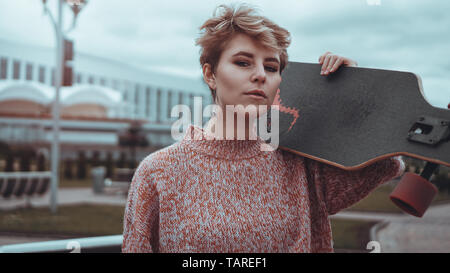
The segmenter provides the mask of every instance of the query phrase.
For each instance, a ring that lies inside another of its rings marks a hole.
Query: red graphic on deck
[[[280,97],[280,89],[278,89],[274,100],[273,105],[278,105],[280,111],[288,114],[293,116],[294,118],[294,119],[291,123],[290,127],[289,127],[288,131],[290,131],[293,126],[296,122],[299,116],[299,110],[295,108],[287,107],[283,105],[282,104]]]

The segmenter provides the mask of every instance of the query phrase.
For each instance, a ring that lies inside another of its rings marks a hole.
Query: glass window
[[[150,87],[146,87],[146,96],[145,109],[145,113],[146,117],[149,117],[150,113]]]
[[[30,81],[34,79],[32,79],[33,75],[32,76],[33,69],[33,65],[29,63],[27,63],[26,66],[26,80]]]
[[[13,63],[13,79],[17,79],[17,81],[20,77],[20,62],[15,60]]]
[[[183,94],[184,93],[180,92],[178,94],[178,104],[183,104]]]
[[[71,86],[75,84],[76,84],[76,79],[77,73],[75,73],[75,70],[71,69],[72,73],[72,75],[71,84],[70,84]]]
[[[167,103],[167,107],[166,118],[170,117],[171,108],[172,98],[172,91],[168,91],[168,93],[167,98],[168,96]]]
[[[56,79],[55,70],[53,67],[51,70],[51,84],[52,86],[56,86]]]
[[[7,65],[8,63],[6,58],[1,58],[0,61],[0,79],[6,79],[7,77]]]
[[[159,88],[157,91],[157,96],[156,98],[157,102],[156,106],[157,104],[157,116],[156,118],[157,122],[161,122],[161,91]]]
[[[39,68],[38,81],[45,84],[45,67],[43,66],[39,66]]]
[[[135,108],[134,106],[135,111],[134,111],[136,115],[137,115],[139,111],[138,112],[140,95],[139,90],[140,88],[138,84],[135,85],[134,96],[134,102]]]
[[[192,113],[194,110],[194,96],[193,94],[189,94],[189,107],[191,110]]]

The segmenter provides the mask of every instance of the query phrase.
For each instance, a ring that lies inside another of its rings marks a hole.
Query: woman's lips
[[[260,95],[250,94],[244,94],[254,99],[259,100],[265,100],[266,98]]]
[[[247,95],[253,98],[258,99],[266,99],[267,97],[264,91],[260,90],[256,89],[258,90],[253,90],[246,93],[244,94]]]

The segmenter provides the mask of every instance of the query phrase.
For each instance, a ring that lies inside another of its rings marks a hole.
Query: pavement
[[[450,253],[450,204],[440,205],[430,207],[423,217],[419,218],[405,214],[397,214],[354,212],[344,211],[329,217],[332,219],[346,219],[375,221],[380,222],[371,230],[371,240],[379,243],[381,253],[413,253],[417,252],[436,253]],[[122,192],[109,191],[102,194],[95,194],[91,188],[67,188],[58,190],[58,205],[88,204],[103,204],[125,206],[126,202],[126,195]],[[37,198],[33,198],[28,201],[21,199],[16,199],[12,198],[8,200],[0,199],[0,211],[9,210],[30,205],[33,207],[49,207],[50,201],[50,192],[45,195]],[[62,239],[50,236],[42,237],[25,236],[14,234],[0,234],[0,245],[53,240]]]
[[[345,211],[329,217],[339,219],[346,219],[376,221],[379,223],[371,230],[371,240],[379,243],[381,253],[450,253],[450,204],[432,206],[428,209],[422,218],[415,217],[407,214],[391,214],[383,213],[351,212]]]
[[[418,218],[413,216],[407,216],[395,218],[388,221],[386,226],[377,232],[375,240],[380,241],[382,252],[391,253],[450,253],[450,204],[430,207],[422,218]]]

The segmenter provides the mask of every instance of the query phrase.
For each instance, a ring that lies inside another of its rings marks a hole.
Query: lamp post
[[[42,0],[44,8],[44,14],[48,15],[55,31],[56,39],[56,46],[55,79],[55,96],[52,107],[53,129],[53,139],[51,147],[51,174],[52,172],[51,186],[50,207],[52,213],[56,213],[58,201],[57,198],[59,171],[59,129],[60,111],[59,107],[60,89],[62,84],[63,62],[63,48],[64,50],[62,25],[63,23],[63,4],[66,3],[70,5],[74,14],[72,27],[68,30],[70,31],[74,28],[77,16],[83,7],[87,4],[87,0],[57,0],[58,4],[57,11],[57,19],[56,21],[47,6],[47,0]]]

